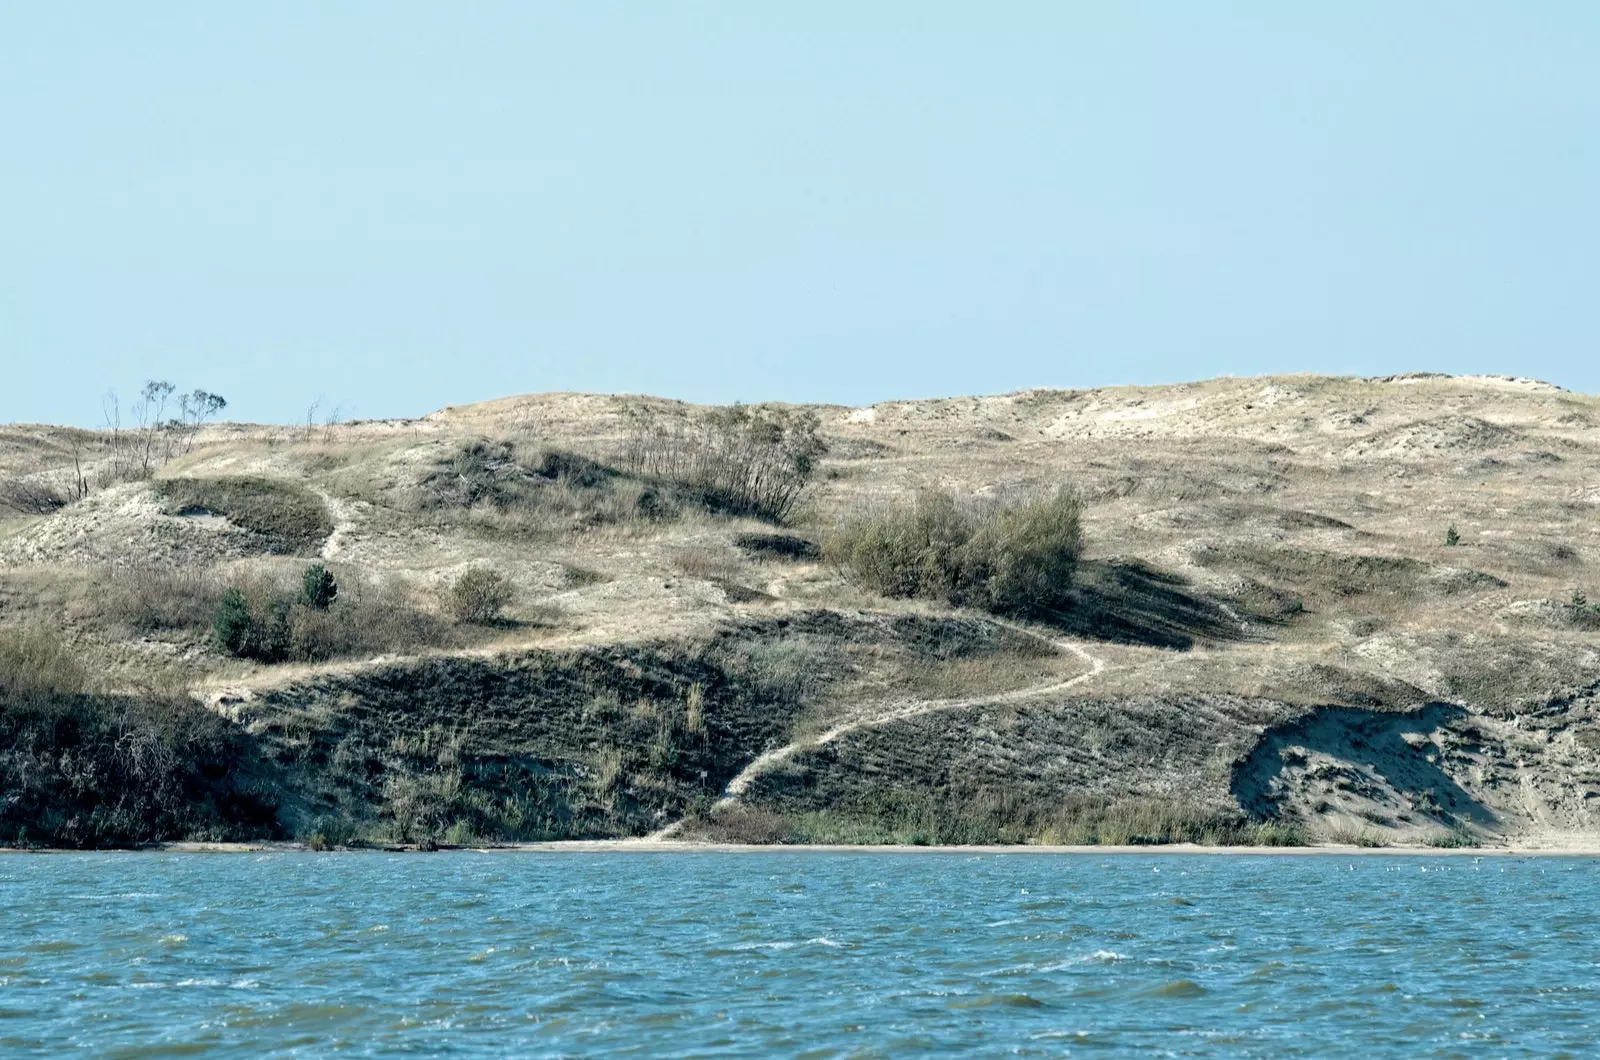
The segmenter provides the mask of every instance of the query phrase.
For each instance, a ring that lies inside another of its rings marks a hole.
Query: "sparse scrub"
[[[224,517],[236,525],[257,535],[266,551],[286,555],[314,553],[333,530],[331,519],[321,498],[304,486],[284,480],[255,477],[230,478],[182,478],[165,480],[157,484],[156,490],[175,514],[210,514]]]
[[[635,411],[635,424],[624,451],[623,464],[633,473],[669,486],[712,511],[782,523],[794,513],[815,473],[826,447],[819,435],[820,421],[810,412],[736,405],[713,410],[696,420],[668,417],[646,411]]]
[[[80,478],[71,486],[48,477],[36,476],[13,476],[0,478],[0,509],[9,510],[23,516],[48,516],[85,495],[86,487]]]
[[[136,633],[171,631],[200,632],[210,627],[223,591],[210,571],[194,568],[172,568],[134,563],[115,565],[107,569],[100,586],[99,612]]]
[[[450,586],[443,597],[444,610],[457,622],[480,625],[492,625],[500,621],[503,610],[513,599],[514,593],[510,583],[498,572],[486,567],[473,567],[462,573]]]
[[[523,460],[515,443],[480,440],[464,444],[420,480],[417,496],[420,509],[438,516],[471,515],[473,525],[486,530],[535,535],[567,533],[602,526],[635,522],[653,523],[674,519],[678,513],[678,500],[659,486],[637,480],[579,454],[543,449],[530,461]]]
[[[1168,799],[1077,796],[1051,802],[1036,801],[1012,792],[987,792],[961,799],[884,790],[873,793],[858,805],[781,817],[788,837],[796,842],[931,845],[937,844],[1150,845],[1167,844],[1304,846],[1305,838],[1297,829],[1270,823],[1254,823],[1235,811]],[[738,815],[722,811],[697,825],[713,837],[725,812],[730,823],[738,823]],[[755,814],[774,813],[756,805],[744,812]]]
[[[854,580],[887,596],[928,598],[1020,617],[1047,617],[1066,609],[1082,545],[1080,506],[1076,493],[1064,488],[1056,492],[1007,503],[961,503],[947,493],[935,492],[842,525],[825,542],[825,556]]]

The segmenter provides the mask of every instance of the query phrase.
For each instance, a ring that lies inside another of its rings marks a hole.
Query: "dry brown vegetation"
[[[0,631],[14,638],[0,754],[30,797],[8,803],[0,839],[88,844],[191,835],[303,835],[325,845],[641,834],[689,817],[708,834],[776,841],[1277,841],[1287,837],[1404,843],[1567,840],[1600,832],[1600,576],[1600,400],[1510,379],[1284,377],[882,404],[869,408],[701,408],[644,398],[546,394],[445,410],[423,419],[290,428],[196,423],[180,432],[0,427]],[[96,819],[45,760],[87,762],[119,792],[162,792]],[[233,589],[264,645],[241,659],[218,642],[217,612]],[[454,590],[483,570],[499,577],[478,620],[453,604]],[[736,799],[719,805],[723,785],[762,753],[789,748]],[[1066,691],[1026,696],[1086,670],[1075,655],[1042,646],[1060,636],[1102,665]],[[304,570],[322,562],[339,586],[320,606],[304,598]],[[119,760],[120,730],[161,753]],[[65,659],[80,667],[16,691]]]

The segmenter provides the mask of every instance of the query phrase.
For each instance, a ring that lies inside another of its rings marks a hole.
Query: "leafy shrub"
[[[455,639],[440,620],[417,608],[406,590],[397,583],[369,583],[349,577],[321,607],[307,597],[308,584],[322,592],[327,586],[322,577],[312,577],[319,564],[304,572],[298,590],[265,578],[223,592],[214,614],[213,627],[218,646],[234,656],[268,664],[290,660],[312,662],[363,655],[427,645],[448,647]],[[334,577],[323,568],[327,580]]]
[[[338,584],[333,574],[322,564],[312,564],[303,571],[302,582],[301,602],[314,610],[326,611],[338,596]]]
[[[1444,536],[1444,545],[1447,547],[1454,547],[1460,544],[1461,536],[1455,526],[1452,524],[1448,526]]]
[[[816,470],[818,460],[827,449],[819,436],[820,422],[815,414],[803,411],[735,406],[713,410],[696,422],[639,412],[625,449],[624,464],[632,472],[667,484],[710,510],[782,523],[794,512]]]
[[[333,531],[332,521],[321,498],[310,490],[293,482],[257,477],[183,478],[166,480],[156,484],[156,491],[168,504],[169,509],[179,514],[211,514],[224,517],[236,525],[257,535],[265,551],[285,555],[314,553]]]
[[[226,590],[219,601],[213,622],[213,627],[218,644],[234,656],[268,663],[281,661],[289,657],[291,617],[294,605],[292,599],[265,586],[253,586],[250,591],[236,587]]]
[[[824,544],[825,556],[852,579],[887,596],[931,598],[1019,617],[1046,617],[1065,609],[1082,547],[1080,503],[1075,493],[1064,488],[1051,495],[1041,495],[1006,504],[959,504],[950,494],[936,491],[841,526]]]
[[[485,567],[473,567],[462,573],[444,594],[445,611],[458,622],[490,626],[498,621],[505,606],[510,603],[514,595],[510,583],[496,571]]]

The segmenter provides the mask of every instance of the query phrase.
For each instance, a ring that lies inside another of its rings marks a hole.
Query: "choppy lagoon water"
[[[674,1055],[882,1056],[935,1051],[1067,1055],[1542,1055],[1592,1052],[1600,1041],[1600,861],[1579,859],[1133,855],[773,854],[200,854],[20,855],[0,857],[0,1054],[185,1055]]]

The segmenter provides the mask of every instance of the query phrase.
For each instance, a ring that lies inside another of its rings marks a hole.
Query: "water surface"
[[[936,1051],[1061,1055],[1542,1055],[1592,1052],[1600,1038],[1600,861],[1544,858],[885,854],[654,854],[104,854],[0,856],[0,1054],[53,1055],[73,1048],[94,1055],[672,1055],[883,1056]]]

